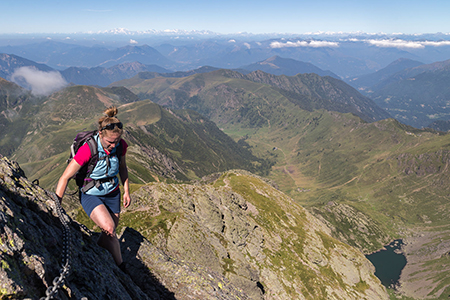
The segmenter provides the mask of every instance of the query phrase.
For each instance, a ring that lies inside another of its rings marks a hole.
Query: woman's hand
[[[126,209],[130,204],[131,202],[131,198],[129,194],[130,193],[125,192],[123,196],[123,204]]]

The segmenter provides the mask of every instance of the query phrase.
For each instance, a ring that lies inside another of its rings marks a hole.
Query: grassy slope
[[[354,296],[357,291],[363,293],[369,286],[364,278],[366,270],[360,272],[360,281],[350,285],[343,282],[342,273],[336,272],[335,267],[342,268],[340,260],[336,267],[331,262],[337,252],[348,260],[348,256],[357,256],[355,250],[331,238],[312,222],[304,210],[279,191],[270,186],[267,182],[239,171],[230,171],[207,184],[185,185],[148,185],[136,193],[136,207],[132,207],[124,212],[121,226],[129,226],[139,231],[151,241],[184,260],[197,261],[201,264],[213,264],[202,256],[207,255],[209,247],[217,249],[226,248],[228,257],[221,257],[223,251],[217,250],[210,260],[219,260],[222,264],[220,271],[231,278],[237,275],[245,277],[242,270],[249,268],[266,269],[265,275],[261,275],[262,283],[270,296],[277,292],[280,299],[286,298],[293,299],[303,296],[307,299],[323,299],[333,293],[337,299],[343,299],[326,287],[332,284],[337,290],[341,289]],[[188,243],[184,244],[182,238],[174,237],[177,227],[187,223],[196,230],[182,230]],[[265,235],[262,242],[255,237],[253,232],[246,232],[247,228],[236,226],[241,223],[252,228],[260,228]],[[323,259],[331,263],[325,266],[318,267],[311,263],[313,253],[320,253]],[[251,213],[245,208],[251,219],[245,220],[235,205],[253,206]],[[235,238],[241,235],[245,237],[247,243],[242,243],[239,250],[243,254],[237,254],[234,248],[238,243]],[[213,209],[214,216],[206,213],[217,200],[224,211],[219,213]],[[220,231],[221,225],[216,232],[214,225],[216,213],[223,214],[219,222],[227,229]],[[276,292],[277,281],[269,276],[266,268],[277,274],[277,278],[281,283]],[[173,249],[169,240],[180,240],[180,247]],[[233,198],[234,204],[228,203],[226,199],[230,192],[237,194]],[[149,212],[139,208],[142,207],[151,208]],[[362,267],[360,260],[354,264]],[[192,258],[192,252],[199,254]],[[316,246],[321,249],[311,251]],[[257,249],[253,248],[252,244],[257,245]],[[237,214],[230,217],[228,213]],[[260,247],[260,243],[264,243],[264,247]],[[88,220],[81,218],[83,222]]]
[[[252,148],[253,153],[261,157],[270,157],[278,162],[273,169],[272,175],[288,195],[300,200],[308,206],[323,203],[341,193],[341,198],[364,199],[368,197],[390,199],[383,191],[392,186],[401,182],[419,186],[424,178],[403,175],[396,158],[407,152],[416,155],[434,152],[446,147],[448,137],[425,131],[418,131],[412,128],[406,127],[391,119],[368,124],[349,114],[334,113],[323,110],[307,111],[302,109],[286,96],[270,86],[240,79],[226,77],[220,72],[211,72],[208,77],[204,74],[178,79],[157,78],[148,80],[129,88],[138,93],[149,93],[157,97],[161,103],[195,108],[195,104],[231,136],[237,140],[244,139]],[[307,193],[298,193],[299,188],[311,190]],[[414,223],[413,217],[400,217]],[[397,188],[393,193],[401,193]]]
[[[256,172],[267,170],[269,166],[224,134],[215,124],[193,111],[168,111],[149,101],[129,102],[130,97],[125,97],[123,91],[118,95],[110,93],[110,89],[105,90],[84,86],[73,86],[49,97],[24,126],[28,133],[14,154],[13,159],[17,160],[31,178],[40,178],[42,186],[49,187],[53,186],[64,169],[69,147],[76,133],[83,130],[94,130],[96,121],[106,107],[113,105],[119,106],[119,116],[125,125],[125,138],[131,146],[127,162],[130,168],[130,177],[133,182],[140,184],[169,178],[183,180],[198,178],[211,173],[239,167]]]
[[[343,234],[346,241],[368,252],[378,249],[391,238],[405,237],[424,227],[448,226],[448,210],[449,179],[448,169],[450,136],[419,130],[405,126],[391,119],[368,124],[349,114],[340,114],[321,110],[309,111],[303,110],[288,98],[290,94],[282,93],[265,85],[243,80],[227,78],[216,72],[210,77],[200,76],[168,81],[161,78],[142,82],[138,85],[130,88],[135,92],[149,93],[166,105],[180,105],[189,106],[206,114],[236,140],[242,140],[249,144],[254,154],[260,157],[268,158],[276,162],[269,177],[275,180],[284,192],[337,227],[335,235]],[[352,212],[360,212],[369,217],[369,229],[355,230],[359,225],[355,219],[345,222],[333,213],[330,202],[351,206]],[[446,285],[439,277],[440,271],[436,266],[436,279]],[[439,259],[430,261],[429,265],[438,265]],[[365,238],[369,233],[375,235],[369,239]]]

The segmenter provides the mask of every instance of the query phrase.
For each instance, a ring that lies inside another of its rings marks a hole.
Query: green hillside
[[[373,101],[363,96],[354,89],[340,80],[330,77],[321,77],[315,74],[299,74],[295,76],[277,76],[260,71],[256,71],[246,75],[231,70],[219,70],[208,73],[198,74],[182,78],[168,78],[160,77],[145,79],[133,78],[119,82],[144,99],[148,98],[159,104],[175,108],[186,108],[193,109],[205,115],[218,124],[229,122],[216,117],[227,113],[231,109],[241,109],[241,113],[245,114],[245,105],[263,99],[284,98],[279,101],[288,101],[306,110],[323,109],[345,113],[352,113],[367,121],[373,121],[388,118],[388,114],[377,106]],[[265,102],[259,106],[266,106]]]
[[[122,88],[102,89],[85,86],[72,86],[48,97],[29,119],[25,129],[27,133],[15,151],[12,157],[20,163],[30,178],[39,178],[42,186],[51,187],[57,180],[64,170],[70,145],[77,132],[96,129],[96,122],[105,108],[114,105],[119,107],[119,118],[126,124],[124,137],[130,145],[127,162],[130,168],[130,177],[133,183],[140,184],[157,180],[189,180],[198,178],[211,173],[236,168],[246,169],[256,173],[265,173],[270,167],[269,163],[252,155],[250,151],[241,146],[217,128],[215,124],[193,111],[169,111],[150,101],[129,102],[137,97],[131,97],[129,91]]]
[[[36,110],[37,105],[41,104],[42,100],[31,95],[31,93],[17,85],[2,78],[0,78],[0,153],[7,155],[11,155],[14,150],[19,144],[27,132],[27,128],[29,123],[29,117],[33,116]]]
[[[281,190],[307,208],[330,227],[335,237],[368,253],[377,250],[394,238],[412,239],[416,236],[429,236],[435,230],[449,226],[449,185],[448,155],[450,148],[450,136],[430,130],[419,130],[390,119],[367,123],[351,113],[344,114],[323,109],[318,109],[316,100],[320,97],[312,97],[307,88],[297,87],[295,92],[290,88],[283,90],[281,83],[276,87],[241,78],[226,76],[225,70],[179,79],[156,78],[143,81],[135,86],[126,87],[166,106],[194,109],[210,118],[239,143],[248,145],[254,155],[276,161],[268,177],[274,180]],[[436,297],[449,289],[450,284],[441,276],[448,268],[436,268],[442,257],[428,256],[427,251],[421,254],[407,253],[409,261],[430,265],[436,280],[444,288],[440,291],[426,290],[426,296]],[[432,241],[426,248],[438,247],[440,243],[450,243],[450,238]],[[422,281],[430,274],[419,269],[413,273]],[[410,295],[415,293],[414,287],[410,287]],[[406,284],[410,278],[402,278]]]

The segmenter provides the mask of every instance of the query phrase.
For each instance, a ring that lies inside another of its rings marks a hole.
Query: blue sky
[[[122,1],[112,0],[107,1],[99,0],[48,0],[44,1],[32,0],[4,0],[0,13],[0,33],[59,33],[94,32],[122,28],[134,31],[178,29],[187,30],[208,30],[220,33],[248,32],[253,33],[302,33],[322,31],[343,32],[362,31],[372,33],[423,33],[450,32],[450,19],[448,15],[450,8],[450,1],[382,0],[375,1],[355,0],[300,0],[256,1],[234,0],[221,1],[215,0],[184,1],[178,0],[154,1],[134,0]]]

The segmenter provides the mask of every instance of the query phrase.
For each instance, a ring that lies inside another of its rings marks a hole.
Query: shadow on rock
[[[176,299],[174,293],[170,292],[150,270],[149,264],[156,264],[170,261],[170,258],[168,257],[155,247],[138,232],[131,228],[127,227],[121,235],[120,240],[123,258],[127,265],[127,273],[135,283],[145,293],[152,299]]]

